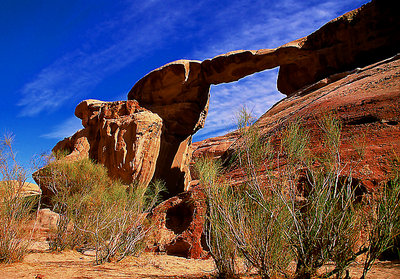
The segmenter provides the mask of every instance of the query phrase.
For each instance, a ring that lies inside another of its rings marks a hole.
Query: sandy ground
[[[26,256],[23,262],[0,266],[0,278],[40,278],[44,279],[51,278],[149,278],[185,278],[189,277],[200,278],[210,276],[214,268],[212,260],[192,260],[166,255],[157,255],[145,253],[139,257],[130,257],[117,263],[108,263],[101,265],[93,265],[94,257],[83,255],[81,253],[73,251],[69,251],[61,253],[34,253]]]
[[[103,265],[93,265],[94,257],[86,255],[73,251],[68,251],[61,253],[55,253],[45,252],[28,254],[22,262],[6,265],[0,265],[0,278],[39,278],[43,279],[54,278],[140,278],[211,278],[215,275],[213,262],[211,259],[205,260],[197,260],[165,255],[156,255],[149,253],[145,253],[138,257],[130,257],[118,263],[107,263]],[[382,262],[378,262],[370,272],[367,278],[384,279],[389,279],[400,278],[400,263]],[[361,265],[353,265],[350,270],[351,278],[359,278],[361,274]]]

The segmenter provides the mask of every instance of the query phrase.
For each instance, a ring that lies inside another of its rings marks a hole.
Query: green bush
[[[334,269],[320,276],[327,277],[334,275],[339,279],[347,275],[349,266],[360,254],[367,253],[365,268],[365,274],[375,259],[389,246],[389,242],[399,231],[399,207],[398,202],[400,191],[398,180],[394,180],[378,194],[372,211],[361,212],[362,205],[356,198],[355,191],[362,187],[351,176],[351,170],[353,166],[342,162],[340,153],[341,137],[341,123],[334,115],[323,116],[319,121],[321,132],[321,150],[316,154],[310,145],[309,133],[302,128],[298,121],[292,122],[282,131],[279,144],[273,148],[269,139],[262,137],[247,112],[243,109],[239,123],[240,139],[236,142],[237,150],[227,168],[221,168],[222,164],[203,158],[196,163],[197,172],[206,193],[209,209],[208,223],[205,229],[209,238],[210,249],[221,277],[235,274],[235,257],[242,257],[252,266],[257,268],[262,278],[271,278],[277,276],[304,278],[310,278],[317,274],[317,270],[329,262],[335,263]],[[370,228],[367,243],[360,248],[354,245],[360,241],[361,217],[372,216],[367,220]],[[223,173],[233,167],[242,171],[245,177],[241,183],[233,185]],[[293,259],[297,264],[293,275],[289,272],[288,265]],[[359,155],[363,154],[362,150],[357,150]]]
[[[392,179],[387,183],[383,185],[380,191],[376,194],[375,199],[371,199],[370,205],[372,210],[369,215],[368,224],[369,227],[368,232],[367,243],[365,244],[366,256],[364,263],[363,275],[362,278],[365,278],[366,274],[371,268],[373,264],[381,255],[384,252],[392,246],[394,239],[400,235],[400,174],[398,168],[396,168]]]
[[[53,193],[51,200],[54,211],[60,214],[59,222],[51,243],[52,249],[60,251],[67,248],[85,250],[94,249],[96,253],[96,263],[101,263],[112,260],[119,260],[128,255],[139,253],[143,247],[142,241],[149,232],[151,227],[146,218],[146,214],[156,203],[163,184],[159,182],[154,183],[147,189],[141,185],[134,185],[126,186],[117,181],[110,179],[104,166],[94,163],[88,159],[84,159],[77,161],[69,161],[61,158],[55,160],[48,165],[44,172],[49,182],[47,186]]]
[[[284,168],[285,178],[288,185],[288,196],[281,199],[286,201],[293,224],[293,229],[290,242],[296,257],[297,264],[295,273],[297,278],[311,278],[317,270],[329,261],[333,261],[336,265],[335,269],[340,277],[351,261],[349,255],[352,255],[357,234],[356,211],[354,207],[355,195],[355,189],[351,176],[344,176],[342,172],[344,168],[340,156],[340,139],[341,125],[339,121],[331,115],[327,115],[320,120],[320,126],[323,133],[323,151],[321,155],[314,154],[307,150],[309,136],[297,122],[290,124],[284,136],[282,149],[287,157],[287,163]],[[299,190],[298,182],[302,177],[303,182]]]
[[[218,278],[234,278],[236,273],[236,265],[235,261],[236,251],[233,241],[228,235],[225,217],[230,215],[225,215],[225,211],[228,210],[232,200],[230,194],[228,185],[221,179],[221,166],[219,161],[214,161],[207,158],[200,158],[196,163],[196,170],[199,175],[199,178],[202,184],[205,188],[205,192],[207,196],[208,213],[204,228],[205,232],[207,245],[210,249],[210,253],[215,263],[218,273]]]

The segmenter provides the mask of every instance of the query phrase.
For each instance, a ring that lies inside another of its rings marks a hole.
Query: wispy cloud
[[[244,106],[249,109],[253,116],[257,118],[261,116],[264,112],[284,96],[276,90],[276,85],[277,69],[272,70],[261,72],[244,78],[234,83],[217,85],[211,87],[211,95],[209,113],[205,124],[205,128],[201,129],[194,137],[194,141],[201,140],[210,137],[223,134],[236,128],[236,121],[235,117],[237,112]]]
[[[83,128],[82,123],[81,125],[81,120],[75,117],[71,117],[62,123],[58,125],[50,132],[42,135],[43,138],[52,139],[56,139],[58,140],[71,136],[77,131]]]
[[[193,54],[195,59],[203,60],[230,51],[240,49],[251,49],[274,48],[291,41],[305,36],[315,31],[324,24],[345,12],[348,5],[345,1],[335,1],[331,0],[319,1],[312,1],[281,0],[279,1],[254,1],[251,6],[253,8],[245,7],[244,1],[234,1],[234,4],[228,5],[226,9],[220,10],[215,17],[218,18],[216,30],[223,30],[216,36],[210,36],[206,44],[200,44],[197,49]],[[358,7],[367,2],[366,0],[354,0],[350,9]],[[236,22],[231,22],[229,18],[234,18]],[[248,13],[244,16],[243,11]]]
[[[240,17],[242,1],[237,2],[228,9],[221,11],[219,15],[222,30],[230,30],[225,24],[232,24],[226,21],[228,14],[239,21],[233,32],[225,32],[219,36],[210,37],[207,43],[210,47],[199,46],[193,54],[195,59],[203,60],[230,51],[240,49],[251,49],[274,48],[296,39],[303,37],[313,32],[330,20],[346,12],[348,8],[346,2],[327,0],[329,1],[305,1],[284,0],[280,1],[268,1],[258,2],[251,6],[257,7],[252,17]],[[233,119],[236,112],[244,105],[251,109],[254,116],[259,117],[284,96],[276,90],[277,69],[253,75],[235,83],[219,85],[211,88],[211,97],[209,114],[204,128],[195,135],[194,141],[201,140],[213,136],[223,135],[235,127]],[[354,1],[352,9],[359,7],[367,1],[360,0]]]
[[[34,116],[45,111],[54,111],[68,101],[77,101],[89,93],[106,77],[132,63],[139,58],[160,47],[166,42],[169,35],[174,33],[176,27],[182,19],[183,13],[171,12],[158,1],[149,1],[142,5],[137,5],[135,1],[122,15],[118,15],[115,19],[99,23],[99,27],[87,31],[89,43],[80,49],[72,50],[44,69],[30,82],[24,85],[22,89],[22,98],[19,102],[19,106],[22,107],[21,116]]]
[[[328,21],[342,13],[347,7],[347,1],[319,0],[300,1],[292,0],[254,0],[251,4],[246,0],[218,1],[207,0],[188,3],[172,0],[154,0],[150,1],[126,1],[126,8],[117,15],[102,22],[97,23],[97,27],[83,32],[87,37],[84,45],[67,53],[42,70],[28,83],[21,88],[22,97],[19,103],[22,116],[34,116],[44,112],[60,109],[66,102],[76,103],[86,96],[106,78],[147,55],[160,55],[157,51],[164,49],[170,50],[178,47],[182,52],[178,58],[185,58],[202,60],[232,50],[247,49],[273,48],[311,33]],[[276,79],[277,69],[253,75],[233,84],[225,84],[212,87],[210,108],[205,128],[196,135],[196,139],[223,134],[233,127],[233,114],[245,103],[257,117],[284,96],[276,90]],[[69,118],[44,137],[59,138],[70,135],[80,127]],[[351,9],[360,6],[366,0],[354,0]],[[117,96],[123,92],[112,92]]]

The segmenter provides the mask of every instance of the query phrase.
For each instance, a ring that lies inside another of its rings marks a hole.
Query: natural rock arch
[[[208,110],[210,85],[231,82],[260,71],[280,67],[278,78],[278,90],[288,96],[292,96],[300,90],[309,86],[314,90],[329,83],[331,79],[337,79],[347,75],[349,70],[367,65],[386,57],[394,56],[399,50],[400,40],[400,22],[397,16],[397,1],[374,0],[358,9],[345,14],[329,22],[312,34],[284,45],[275,49],[245,50],[234,51],[202,61],[188,60],[179,60],[165,65],[149,73],[135,84],[128,94],[128,100],[111,105],[98,101],[84,104],[94,112],[90,116],[91,122],[101,123],[106,119],[114,119],[106,121],[111,125],[109,130],[103,132],[110,137],[116,136],[112,127],[123,121],[127,126],[143,122],[139,119],[126,122],[129,115],[114,113],[117,107],[130,106],[129,102],[135,102],[136,111],[142,115],[146,114],[153,124],[146,125],[142,130],[153,135],[147,138],[148,145],[142,143],[141,155],[151,150],[151,160],[140,155],[135,161],[128,162],[125,156],[115,154],[115,162],[108,164],[106,159],[102,158],[100,150],[106,146],[98,145],[102,138],[101,129],[87,127],[59,143],[53,150],[69,147],[71,158],[89,157],[108,166],[111,176],[122,176],[127,184],[136,178],[146,184],[152,178],[159,178],[165,181],[170,197],[188,188],[190,179],[189,166],[191,153],[190,148],[192,136],[197,130],[203,127]],[[136,137],[133,141],[125,139],[119,130],[120,137],[110,140],[115,146],[115,152],[124,153],[124,147],[130,145],[136,147],[139,142],[144,143],[140,138],[141,132],[135,132]],[[76,114],[86,124],[86,121],[78,108]],[[101,114],[105,106],[111,115]],[[154,133],[154,123],[160,128]],[[127,164],[125,168],[119,168],[120,163]],[[98,146],[95,153],[92,146]],[[113,148],[105,148],[112,152]]]

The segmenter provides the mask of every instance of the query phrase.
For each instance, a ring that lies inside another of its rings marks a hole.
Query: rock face
[[[400,21],[398,18],[399,2],[387,0],[376,0],[364,5],[358,9],[351,11],[329,22],[315,32],[306,37],[290,43],[286,46],[298,44],[300,53],[304,52],[308,54],[302,59],[281,65],[278,78],[278,90],[284,94],[289,95],[306,86],[314,83],[333,74],[339,73],[352,70],[358,67],[363,67],[394,55],[399,52],[400,35]]]
[[[76,116],[82,119],[82,123],[85,128],[77,132],[71,137],[65,139],[57,144],[53,149],[54,152],[61,151],[67,151],[66,160],[75,160],[85,158],[90,158],[104,165],[108,170],[110,176],[121,179],[124,183],[130,183],[135,180],[145,185],[149,183],[153,176],[156,162],[160,145],[160,140],[162,128],[162,121],[159,116],[139,106],[137,101],[128,101],[106,102],[94,100],[87,100],[80,103],[77,107],[75,112]]]
[[[315,32],[308,36],[294,41],[275,49],[247,50],[232,51],[201,62],[192,60],[179,60],[168,64],[151,72],[136,83],[128,94],[128,99],[136,99],[140,105],[161,116],[165,124],[165,128],[162,133],[160,153],[154,177],[165,180],[171,196],[187,189],[190,179],[190,174],[187,164],[190,160],[190,154],[189,149],[192,135],[199,129],[203,127],[208,110],[209,92],[210,85],[236,81],[253,73],[280,66],[278,81],[278,89],[289,97],[299,90],[337,73],[345,73],[330,78],[335,80],[344,76],[348,71],[358,67],[362,67],[394,55],[399,51],[400,39],[400,23],[398,19],[397,10],[398,3],[394,1],[376,0],[331,21]]]
[[[5,195],[12,195],[14,198],[16,194],[19,197],[40,196],[42,192],[40,188],[37,184],[26,182],[19,181],[15,180],[8,180],[6,181],[0,181],[0,200]]]
[[[56,146],[54,150],[67,149],[72,152],[69,157],[89,157],[105,165],[113,176],[128,182],[138,178],[145,184],[153,178],[159,178],[165,181],[170,197],[187,189],[191,178],[189,168],[192,135],[199,129],[203,127],[208,110],[210,85],[235,81],[253,73],[280,66],[278,81],[278,90],[289,96],[325,78],[330,82],[341,78],[354,68],[367,65],[398,52],[400,43],[400,23],[397,19],[397,2],[393,1],[375,0],[328,23],[311,35],[294,41],[275,49],[241,50],[227,53],[204,61],[180,60],[168,64],[151,72],[136,83],[128,94],[128,102],[106,103],[92,100],[81,103],[77,108],[76,115],[81,118],[85,128]],[[129,130],[131,121],[138,121],[151,130],[152,125],[159,126],[158,132],[151,131],[150,136],[140,141],[147,142],[161,131],[160,140],[151,141],[150,150],[141,148],[148,145],[136,145],[141,133]],[[313,89],[324,86],[326,82],[319,82]],[[155,113],[162,119],[162,129],[160,123],[161,119],[155,120]],[[134,120],[130,119],[132,114],[136,115]],[[132,135],[134,144],[129,140]]]
[[[161,139],[161,144],[159,157],[155,174],[155,178],[159,178],[165,181],[170,196],[173,196],[185,190],[190,180],[188,165],[190,161],[190,147],[192,135],[199,129],[203,127],[208,110],[209,92],[210,84],[204,81],[201,69],[200,62],[196,61],[180,60],[164,66],[151,72],[135,84],[128,95],[128,99],[135,99],[144,107],[157,114],[163,119],[164,124],[164,128]]]
[[[313,144],[317,144],[318,135],[316,119],[326,112],[334,111],[343,122],[343,160],[350,160],[355,152],[352,146],[353,135],[365,135],[365,159],[352,174],[371,189],[379,182],[387,178],[391,152],[400,150],[400,137],[399,126],[400,104],[399,57],[381,61],[400,52],[400,22],[398,18],[399,2],[386,0],[375,0],[330,22],[312,34],[274,49],[242,50],[226,53],[204,61],[180,60],[165,65],[149,73],[135,84],[128,94],[128,101],[104,102],[93,100],[84,101],[77,106],[75,114],[81,119],[84,128],[55,146],[54,151],[67,150],[66,160],[89,158],[106,166],[111,176],[130,184],[134,179],[146,186],[152,179],[159,178],[166,182],[169,199],[154,210],[161,234],[155,245],[159,251],[198,258],[202,254],[200,225],[204,220],[205,204],[197,203],[200,196],[196,191],[182,192],[188,189],[191,182],[190,167],[192,160],[192,135],[203,127],[207,116],[211,85],[236,81],[254,73],[279,66],[278,89],[288,97],[278,103],[255,123],[266,137],[282,129],[289,122],[300,117],[313,136]],[[235,148],[235,141],[238,135],[234,133],[226,136],[207,140],[195,145],[194,158],[207,154],[214,157],[225,156]],[[176,231],[182,222],[184,229]]]
[[[290,122],[299,119],[306,130],[310,131],[311,145],[316,147],[316,153],[320,144],[321,131],[318,122],[322,115],[330,112],[335,114],[342,121],[342,144],[340,148],[342,152],[342,161],[350,164],[357,158],[356,145],[363,146],[364,158],[356,164],[352,171],[352,177],[361,181],[367,189],[372,190],[376,187],[378,183],[388,179],[392,168],[391,163],[395,155],[400,153],[400,54],[394,57],[363,68],[357,69],[337,81],[338,75],[322,80],[282,100],[267,112],[255,123],[262,135],[276,138],[280,131]],[[212,141],[212,148],[220,153],[226,150],[221,156],[229,156],[229,153],[237,148],[234,142],[226,149],[226,139],[230,138],[234,141],[231,135],[206,140],[195,144],[197,148],[192,155],[194,159],[204,155],[209,156],[212,152],[209,147]],[[243,181],[243,172],[230,173],[233,179],[238,182]]]
[[[191,175],[193,180],[197,180],[198,178],[196,173],[194,170],[194,165],[197,159],[201,157],[206,157],[214,159],[220,159],[231,146],[235,143],[239,136],[238,132],[233,132],[226,135],[212,138],[206,139],[200,142],[194,142],[192,145],[193,154],[192,152],[192,160],[190,164]]]
[[[150,218],[155,221],[156,228],[154,235],[150,238],[152,242],[148,246],[151,250],[159,252],[165,252],[169,255],[173,255],[190,258],[201,258],[207,256],[207,248],[203,234],[203,226],[206,215],[206,209],[205,196],[199,187],[195,187],[187,191],[182,193],[163,202],[154,209]]]

